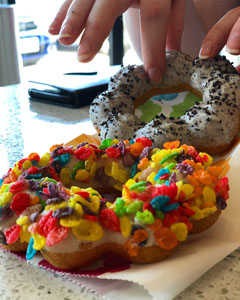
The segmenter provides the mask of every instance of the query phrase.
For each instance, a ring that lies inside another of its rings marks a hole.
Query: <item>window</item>
[[[67,72],[94,71],[98,68],[101,68],[110,64],[120,64],[119,59],[115,57],[121,55],[119,52],[119,36],[121,36],[121,30],[122,23],[120,19],[115,23],[115,27],[111,34],[112,35],[110,39],[106,39],[101,49],[92,62],[87,64],[79,63],[77,60],[76,52],[79,42],[79,38],[73,45],[65,46],[60,44],[56,36],[51,36],[48,32],[48,27],[63,1],[64,0],[16,0],[16,15],[19,25],[19,51],[21,55],[24,67],[22,72],[25,79],[31,79],[32,74],[44,74],[46,71],[59,74]],[[131,55],[129,40],[124,29],[121,41],[124,45],[127,60],[123,63],[134,63],[134,56],[136,56],[132,49],[132,53]]]

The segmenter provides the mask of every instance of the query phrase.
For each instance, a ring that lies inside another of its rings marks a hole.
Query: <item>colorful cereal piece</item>
[[[172,249],[176,247],[178,243],[178,241],[176,235],[167,227],[163,227],[156,230],[155,229],[154,236],[156,241],[159,246],[160,247],[164,249]]]
[[[129,173],[128,172],[124,170],[119,168],[119,164],[115,162],[113,162],[112,165],[112,177],[116,180],[117,180],[122,183],[125,183],[128,179],[129,177]]]
[[[86,214],[84,214],[83,218],[90,221],[97,221],[97,216]]]
[[[101,149],[106,149],[106,148],[111,146],[112,144],[112,139],[107,139],[103,140],[101,145],[98,147]]]
[[[200,158],[201,157],[203,164],[204,168],[207,168],[211,166],[213,158],[212,160],[212,158],[209,154],[201,152],[199,154]]]
[[[37,231],[39,235],[46,237],[51,230],[56,226],[57,219],[53,217],[52,218],[53,211],[51,211],[46,215],[42,216],[40,220],[37,225]]]
[[[82,160],[86,160],[91,156],[93,152],[92,152],[91,148],[85,147],[81,147],[77,149],[74,153],[77,158],[77,159]]]
[[[91,221],[81,219],[83,220],[80,220],[79,226],[73,227],[72,230],[73,234],[80,240],[96,241],[102,238],[103,234],[103,230],[101,226],[96,222]]]
[[[60,202],[62,203],[53,204],[45,206],[45,210],[50,210],[55,211],[59,209],[64,208],[68,205],[67,204],[66,202]]]
[[[86,181],[89,177],[90,175],[88,171],[84,169],[80,169],[82,170],[78,170],[77,169],[76,174],[74,178],[75,179],[78,181]]]
[[[14,195],[10,192],[2,192],[4,193],[0,193],[0,205],[1,207],[5,205],[11,201],[13,196]]]
[[[164,143],[163,146],[165,149],[175,149],[179,147],[180,143],[180,141],[176,140],[177,141],[168,142]]]
[[[148,158],[145,157],[141,159],[137,166],[137,168],[142,170],[146,169],[149,165],[149,161]]]
[[[117,198],[115,202],[116,204],[114,211],[117,214],[115,215],[121,216],[125,214],[126,213],[126,209],[125,202],[122,198]]]
[[[106,153],[109,158],[117,158],[121,156],[121,152],[119,148],[111,147],[110,147],[106,149]]]
[[[20,216],[16,221],[16,223],[20,226],[21,226],[27,223],[28,219],[28,216]]]
[[[192,207],[192,209],[195,213],[192,217],[193,220],[199,220],[204,218],[204,214],[202,210],[200,208],[196,207]]]
[[[29,242],[26,254],[26,258],[27,260],[31,260],[35,255],[37,252],[37,250],[33,248],[34,243],[34,239],[31,237]]]
[[[139,246],[137,244],[133,243],[129,240],[128,239],[124,245],[124,248],[127,252],[129,255],[130,256],[132,256],[133,257],[138,255],[139,251]]]
[[[4,232],[6,238],[7,244],[11,244],[15,243],[18,239],[20,235],[20,226],[17,224],[14,225],[8,229],[7,228]]]
[[[40,159],[38,165],[40,167],[47,166],[49,164],[50,160],[50,153],[45,153]]]
[[[71,181],[71,179],[70,174],[71,174],[70,170],[66,168],[62,168],[60,172],[60,174],[61,182],[62,182],[64,186],[69,186]]]
[[[21,226],[20,231],[20,242],[22,243],[24,242],[29,243],[31,236],[30,232],[28,230],[28,226],[27,224],[23,224],[25,225]]]
[[[54,228],[48,233],[46,240],[46,245],[48,246],[52,246],[60,242],[68,236],[69,228],[61,226],[58,226]]]
[[[150,147],[152,146],[152,142],[149,138],[145,137],[139,137],[141,138],[137,138],[135,141],[135,142],[140,143],[145,147]]]
[[[205,186],[203,189],[203,198],[204,202],[209,202],[207,201],[214,203],[215,205],[216,201],[216,194],[214,190],[209,186]]]
[[[196,172],[195,170],[193,174],[202,184],[207,185],[211,185],[212,183],[212,177],[207,171],[203,170],[196,170]]]
[[[31,197],[30,200],[30,205],[32,206],[40,202],[40,197],[39,197],[36,195],[35,195]]]
[[[34,161],[38,162],[40,159],[40,157],[38,153],[30,153],[28,156],[28,160],[33,161]]]
[[[28,160],[27,160],[22,164],[22,168],[25,170],[30,169],[28,168],[32,167],[32,162]]]
[[[77,202],[81,203],[84,207],[85,206],[90,209],[93,213],[97,213],[99,209],[100,204],[100,200],[98,195],[91,195],[91,197],[87,200],[79,195],[75,195]]]
[[[155,222],[153,221],[155,220],[153,215],[150,211],[146,210],[143,212],[138,211],[136,214],[136,218],[142,223],[146,225],[149,225]]]
[[[119,218],[120,224],[120,228],[122,235],[126,238],[128,238],[130,235],[132,229],[132,225],[130,219],[126,216],[122,216]]]
[[[120,223],[118,218],[116,214],[113,210],[109,209],[104,209],[102,210],[101,211],[99,217],[100,224],[107,229],[118,232],[121,231],[120,228]]]
[[[173,152],[169,154],[164,157],[160,162],[160,164],[163,164],[164,163],[171,158],[178,156],[180,153],[178,152]]]
[[[135,142],[137,143],[132,144],[130,147],[130,153],[135,157],[139,157],[142,152],[144,148],[143,144],[141,143]]]
[[[70,215],[70,216],[60,219],[60,224],[65,227],[75,227],[79,225],[80,224],[80,220],[75,217],[74,215]]]
[[[187,237],[188,233],[188,228],[186,224],[184,223],[178,223],[174,224],[169,228],[173,231],[176,236],[178,241],[185,241]]]
[[[13,196],[12,201],[10,206],[11,210],[12,210],[18,215],[19,215],[29,206],[30,202],[30,195],[26,193],[18,193]]]
[[[128,205],[126,209],[126,213],[131,214],[131,213],[135,214],[139,211],[142,211],[143,206],[144,202],[142,201],[135,201],[133,202],[129,205]]]
[[[152,206],[155,210],[162,210],[162,209],[170,200],[171,199],[167,196],[162,195],[158,196],[152,199],[152,201],[150,202]]]
[[[154,231],[162,227],[162,221],[160,219],[156,218],[155,219],[154,223],[150,224],[148,227],[153,231]]]
[[[28,188],[27,183],[26,185],[25,181],[24,181],[21,180],[17,181],[11,184],[9,190],[9,192],[14,193],[16,193],[24,190]]]
[[[36,250],[40,250],[45,246],[46,242],[46,237],[45,237],[41,235],[36,232],[37,233],[32,234],[32,237],[34,241],[33,248]]]
[[[145,181],[141,181],[136,183],[132,185],[131,185],[130,189],[131,191],[135,190],[136,191],[142,191],[146,190],[147,182]]]
[[[148,238],[148,232],[146,230],[142,229],[137,229],[139,230],[135,230],[131,240],[132,240],[132,242],[139,244],[147,240]]]

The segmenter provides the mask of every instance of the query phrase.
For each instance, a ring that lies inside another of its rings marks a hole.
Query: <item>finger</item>
[[[186,3],[186,0],[173,0],[169,19],[168,29],[167,34],[166,49],[170,49],[179,50],[181,49],[181,39],[184,26],[184,19]]]
[[[228,38],[226,45],[226,50],[231,54],[235,55],[239,55],[240,53],[240,19],[239,17],[237,21],[234,25]]]
[[[62,24],[66,16],[68,9],[71,4],[73,0],[66,0],[61,6],[57,14],[54,19],[50,25],[48,30],[50,34],[56,35],[59,34]]]
[[[163,75],[165,68],[165,52],[167,29],[169,16],[171,8],[171,0],[140,0],[140,13],[142,48],[142,56],[145,68],[146,71],[150,79],[154,82],[159,82]]]
[[[237,66],[236,67],[237,73],[240,74],[240,65],[239,65]]]
[[[213,57],[218,54],[225,45],[228,39],[228,37],[234,25],[237,21],[239,17],[240,13],[240,8],[236,8],[231,10],[220,19],[212,28],[208,33],[205,38],[202,44],[202,47],[198,56],[202,59]]]
[[[94,4],[95,0],[74,0],[69,7],[65,20],[63,24],[60,32],[59,41],[63,44],[67,45],[71,44],[79,37],[83,30],[86,25],[87,19]]]
[[[125,13],[124,16],[124,24],[126,25],[126,29],[130,38],[131,42],[132,45],[139,58],[142,60],[141,41],[140,30],[140,26],[139,9],[134,8],[130,7]]]
[[[130,6],[131,2],[130,0],[123,0],[119,1],[111,0],[100,0],[95,2],[89,15],[87,21],[85,29],[81,39],[77,54],[78,54],[78,59],[82,62],[87,62],[91,60],[96,54],[100,49],[104,41],[111,31],[115,22],[116,18],[120,15]]]

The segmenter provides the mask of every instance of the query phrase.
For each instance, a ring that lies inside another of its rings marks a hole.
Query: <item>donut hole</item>
[[[167,117],[171,117],[175,119],[180,117],[185,114],[187,110],[194,106],[196,102],[202,101],[202,96],[199,92],[188,85],[185,84],[180,86],[171,88],[162,89],[154,89],[150,90],[146,93],[137,99],[135,103],[135,113],[138,118],[146,124],[152,121],[155,116],[159,114],[163,114]]]

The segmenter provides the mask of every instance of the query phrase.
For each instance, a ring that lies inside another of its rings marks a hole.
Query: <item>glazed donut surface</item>
[[[237,137],[239,131],[240,115],[240,87],[239,89],[240,78],[232,64],[223,57],[219,56],[212,59],[201,60],[197,58],[193,60],[187,55],[174,50],[169,50],[166,55],[166,69],[165,74],[162,80],[159,84],[154,84],[149,81],[144,71],[143,66],[130,66],[124,67],[112,78],[107,91],[99,95],[92,103],[90,109],[90,117],[95,127],[100,133],[102,139],[114,138],[125,139],[132,139],[143,136],[147,136],[152,140],[155,147],[161,148],[166,140],[179,140],[183,143],[195,146],[200,151],[204,151],[215,155],[223,152],[230,147]],[[198,102],[192,107],[186,111],[184,115],[177,119],[169,118],[162,114],[156,115],[150,123],[146,124],[139,119],[135,114],[135,108],[154,95],[185,91],[188,90],[202,97],[202,101]]]

